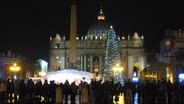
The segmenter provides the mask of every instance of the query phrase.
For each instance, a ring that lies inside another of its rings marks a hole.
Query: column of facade
[[[64,57],[64,64],[65,62],[64,67],[67,68],[68,68],[67,63],[67,50],[66,41],[64,41],[64,49],[65,47],[64,51],[64,55],[65,59]]]
[[[128,78],[131,78],[133,75],[133,56],[131,55],[132,56],[128,56],[128,69],[127,67],[128,74]]]
[[[62,63],[60,63],[61,69],[65,69],[65,56],[61,56],[60,62]]]
[[[103,68],[102,70],[103,67],[102,56],[99,56],[99,71],[98,69],[99,74],[102,74]]]
[[[87,58],[86,60],[87,56],[88,55],[84,54],[84,62],[83,67],[85,72],[87,70],[86,65],[87,67]]]
[[[69,66],[68,61],[69,63],[68,56],[66,53],[65,58],[65,65],[67,69]]]
[[[67,57],[66,53],[64,53],[64,68],[66,68],[66,64],[67,60],[66,61]]]
[[[85,71],[84,70],[84,55],[82,54],[80,54],[80,64],[81,70]]]
[[[140,56],[140,70],[138,71],[142,71],[144,69],[145,65],[145,61],[144,56]]]
[[[54,63],[55,58],[56,57],[52,56],[50,58],[50,70],[48,71],[53,71],[54,70],[54,66],[55,62]]]
[[[94,56],[90,55],[90,72],[93,72],[93,57]]]

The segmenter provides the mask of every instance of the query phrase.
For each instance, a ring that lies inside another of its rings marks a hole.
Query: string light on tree
[[[109,31],[107,35],[107,39],[105,53],[105,65],[104,76],[105,80],[112,80],[113,78],[113,69],[112,71],[114,65],[120,64],[120,51],[117,36],[116,38],[116,34],[113,28],[113,26],[110,26],[110,27]]]

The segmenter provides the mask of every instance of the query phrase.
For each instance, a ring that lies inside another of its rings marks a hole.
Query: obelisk
[[[77,33],[77,9],[75,0],[73,0],[71,7],[70,23],[70,40],[69,55],[69,61],[70,67],[75,67],[76,61],[76,54],[77,50],[76,49],[77,43],[76,39]]]

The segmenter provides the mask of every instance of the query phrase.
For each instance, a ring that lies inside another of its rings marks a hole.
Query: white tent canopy
[[[85,71],[81,71],[74,69],[63,69],[65,70],[56,71],[48,72],[44,78],[43,76],[43,78],[48,80],[49,82],[54,80],[56,83],[62,83],[60,82],[64,83],[67,79],[69,82],[69,83],[73,83],[71,82],[75,81],[77,85],[79,83],[82,81],[86,81],[84,82],[90,83],[92,78],[93,78],[93,74]]]

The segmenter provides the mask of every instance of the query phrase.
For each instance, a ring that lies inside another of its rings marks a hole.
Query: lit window
[[[95,40],[97,40],[97,38],[99,37],[95,36]]]
[[[59,56],[56,56],[56,59],[59,59]]]
[[[122,38],[123,39],[125,39],[124,35]]]
[[[120,40],[120,37],[118,35],[118,40]]]
[[[168,47],[171,43],[169,40],[165,42],[165,43]]]
[[[102,36],[100,36],[100,41],[102,38]]]

